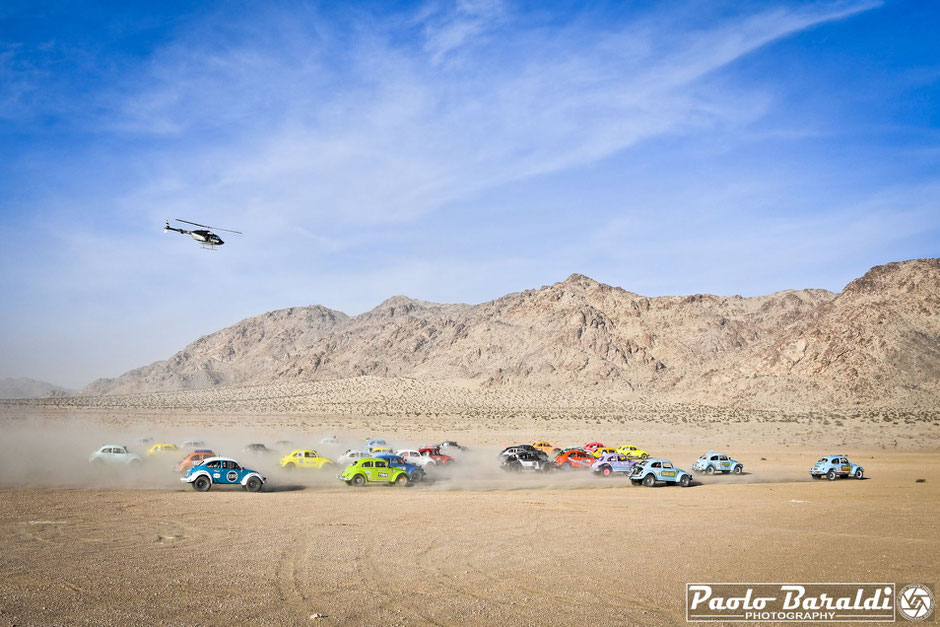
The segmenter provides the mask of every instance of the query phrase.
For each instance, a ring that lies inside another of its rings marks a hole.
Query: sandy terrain
[[[350,402],[340,407],[324,395],[320,404],[308,400],[302,411],[213,411],[125,401],[122,407],[81,406],[73,398],[57,403],[8,403],[0,406],[5,455],[0,472],[0,624],[161,622],[174,624],[218,622],[296,624],[673,624],[684,621],[684,584],[696,581],[940,581],[940,451],[936,413],[884,411],[793,414],[645,404],[545,403],[478,398],[458,411],[452,400],[385,401],[385,411]],[[328,432],[357,443],[367,435],[383,436],[395,443],[419,444],[451,437],[474,447],[453,471],[415,488],[349,488],[327,474],[285,472],[276,468],[277,456],[252,459],[239,451],[246,442],[289,439],[312,448]],[[600,479],[580,472],[511,477],[496,468],[495,453],[501,445],[544,438],[558,444],[582,444],[591,440],[637,444],[686,468],[709,447],[725,450],[745,463],[747,475],[703,478],[691,487],[633,488],[625,479]],[[143,435],[177,443],[196,436],[270,475],[265,493],[215,489],[202,495],[181,484],[168,467],[173,460],[148,461],[138,474],[95,472],[86,459],[100,443],[133,443]],[[866,468],[867,480],[811,481],[806,472],[818,455],[841,451]]]

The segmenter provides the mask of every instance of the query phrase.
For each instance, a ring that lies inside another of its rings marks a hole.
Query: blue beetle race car
[[[624,476],[629,476],[632,469],[637,463],[637,460],[633,459],[622,453],[609,453],[600,456],[591,467],[592,472],[606,477],[611,476],[615,473],[620,473]]]
[[[861,480],[864,476],[864,469],[859,465],[851,463],[845,455],[828,455],[819,459],[809,471],[813,479],[821,479],[825,477],[831,481],[841,477],[853,477]]]
[[[204,492],[210,490],[213,484],[222,485],[241,485],[247,490],[253,492],[260,491],[267,478],[257,471],[243,467],[233,459],[221,457],[212,457],[202,461],[199,465],[193,466],[181,480],[192,485],[195,490]]]
[[[425,473],[422,467],[409,462],[404,458],[398,455],[390,454],[377,454],[373,457],[386,460],[391,468],[399,468],[405,471],[408,475],[409,481],[413,483],[421,481],[424,477]]]
[[[710,450],[695,461],[692,467],[693,472],[704,473],[710,475],[716,472],[740,474],[743,472],[743,465],[741,462],[731,459],[728,455]]]
[[[661,482],[678,484],[683,487],[687,487],[691,484],[692,476],[689,472],[675,467],[670,461],[656,458],[641,459],[632,469],[629,477],[634,486],[642,484],[648,487],[653,487],[657,482]]]

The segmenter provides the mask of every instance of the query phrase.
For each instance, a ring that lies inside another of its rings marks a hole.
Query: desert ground
[[[285,624],[617,624],[670,625],[685,621],[684,584],[699,581],[840,581],[939,582],[940,412],[923,409],[836,409],[810,412],[742,410],[611,398],[598,391],[507,390],[361,381],[300,389],[237,389],[157,395],[11,401],[0,404],[4,451],[0,474],[0,624],[254,623]],[[708,448],[726,452],[746,465],[743,476],[699,476],[691,487],[635,487],[623,478],[602,479],[585,472],[511,475],[499,470],[496,456],[501,446],[542,439],[564,446],[599,440],[609,444],[633,443],[686,469]],[[254,457],[240,451],[246,443],[287,439],[333,457],[371,435],[402,445],[455,440],[470,447],[447,472],[431,473],[431,481],[408,488],[350,488],[327,472],[281,470],[276,455]],[[195,437],[269,476],[261,494],[222,488],[198,494],[169,469],[175,459],[149,459],[138,471],[92,469],[87,456],[102,444],[121,443],[142,454],[144,437],[178,443]],[[839,452],[865,467],[866,480],[812,481],[806,471],[820,455]],[[338,435],[343,445],[326,449],[317,443],[326,435]]]

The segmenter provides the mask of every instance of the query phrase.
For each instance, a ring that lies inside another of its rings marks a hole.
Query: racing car
[[[500,459],[522,452],[529,452],[534,454],[545,461],[549,461],[549,457],[547,453],[528,444],[522,444],[506,447],[500,454]]]
[[[605,447],[604,443],[598,442],[591,442],[586,444],[583,448],[586,451],[592,454],[596,449]]]
[[[255,454],[267,454],[275,452],[268,448],[262,443],[251,443],[242,448],[243,452]]]
[[[698,458],[692,466],[692,471],[711,475],[715,472],[741,474],[743,471],[743,463],[732,459],[726,454],[709,451]]]
[[[425,469],[429,466],[436,466],[437,462],[430,456],[422,455],[417,449],[401,449],[396,452],[397,455],[403,458],[408,462],[418,465]]]
[[[207,449],[199,449],[186,455],[183,459],[179,461],[175,468],[176,472],[185,472],[194,466],[199,465],[209,458],[216,457],[215,453],[211,450]]]
[[[121,464],[137,465],[142,463],[141,457],[129,451],[125,445],[104,445],[90,455],[89,462],[97,464]]]
[[[554,455],[562,451],[560,448],[553,445],[546,441],[534,442],[533,446],[538,449],[541,450],[550,455]]]
[[[387,460],[373,457],[368,457],[357,460],[336,477],[350,485],[360,487],[370,483],[384,483],[388,485],[406,486],[410,484],[408,473],[404,469],[391,467]]]
[[[645,459],[649,457],[649,453],[648,452],[637,447],[632,445],[623,445],[617,449],[617,453],[618,452],[633,458]]]
[[[501,466],[504,470],[517,472],[522,470],[545,471],[549,471],[555,467],[553,463],[531,451],[522,450],[513,454],[503,456],[501,460]]]
[[[845,455],[828,455],[819,459],[809,471],[813,479],[821,479],[825,477],[831,481],[840,478],[853,477],[857,479],[864,479],[864,468],[859,465],[851,463]]]
[[[602,447],[598,447],[593,450],[592,455],[598,458],[606,454],[618,453],[618,450],[616,448],[603,446]]]
[[[651,488],[658,482],[678,484],[683,487],[688,487],[692,480],[692,475],[686,471],[675,467],[670,461],[656,458],[647,458],[636,463],[630,472],[629,477],[633,485],[643,485]]]
[[[165,454],[176,454],[179,452],[179,448],[175,444],[169,443],[156,443],[145,453],[149,456],[157,456]]]
[[[220,457],[212,457],[203,461],[201,465],[193,466],[180,481],[191,484],[196,491],[206,492],[210,490],[213,485],[240,485],[245,489],[251,492],[260,491],[267,478],[257,471],[243,467],[236,461],[230,458]]]
[[[334,462],[330,459],[325,457],[319,456],[316,451],[307,449],[298,449],[284,456],[280,461],[281,468],[290,469],[302,468],[315,469],[327,469],[333,466]]]
[[[637,461],[621,453],[611,453],[603,455],[595,460],[590,469],[597,475],[608,477],[616,473],[620,473],[625,476],[629,476],[632,469],[637,463]]]
[[[337,464],[341,466],[347,466],[356,460],[371,457],[370,453],[363,451],[349,449],[337,458]]]
[[[427,456],[434,460],[439,465],[448,465],[454,463],[454,458],[441,452],[438,446],[428,446],[419,449],[419,453],[422,455]]]
[[[575,468],[590,468],[597,459],[583,449],[575,448],[563,451],[554,458],[554,465],[560,469],[567,470]]]
[[[413,483],[419,482],[423,479],[425,474],[423,469],[419,465],[410,462],[401,456],[388,453],[374,455],[375,458],[386,460],[390,467],[402,469],[408,474],[409,480]]]

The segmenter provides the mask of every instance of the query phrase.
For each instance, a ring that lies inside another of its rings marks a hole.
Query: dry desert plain
[[[0,469],[0,624],[212,624],[595,624],[669,625],[685,622],[684,584],[699,581],[837,581],[940,582],[938,518],[940,511],[940,412],[930,409],[879,408],[806,411],[728,409],[621,399],[597,391],[480,388],[452,383],[385,382],[366,378],[350,382],[125,396],[10,401],[0,404],[3,459]],[[240,451],[246,442],[287,439],[312,448],[328,433],[357,445],[366,436],[384,437],[393,443],[416,444],[454,439],[473,448],[451,470],[413,488],[349,488],[328,473],[288,473],[277,468],[277,456],[251,457]],[[685,468],[708,448],[726,451],[746,465],[740,477],[700,477],[692,487],[634,487],[621,478],[603,479],[579,472],[518,476],[500,472],[495,455],[502,446],[541,439],[568,446],[593,441],[636,444]],[[94,470],[87,456],[102,443],[124,443],[143,453],[142,436],[177,442],[196,437],[270,476],[265,492],[254,494],[234,489],[195,493],[169,469],[174,459],[149,460],[138,472]],[[866,480],[811,481],[806,470],[825,453],[843,453],[866,468]]]

